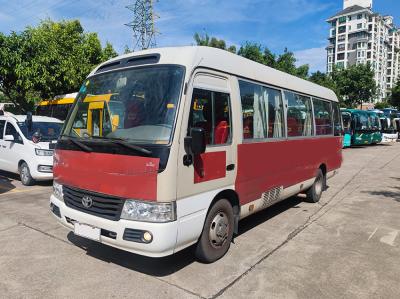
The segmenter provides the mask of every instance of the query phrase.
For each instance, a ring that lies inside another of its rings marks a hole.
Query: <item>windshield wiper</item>
[[[104,138],[104,139],[109,141],[109,142],[123,146],[132,150],[134,150],[142,153],[148,156],[151,156],[153,152],[142,147],[128,143],[125,139],[115,138]]]
[[[94,151],[88,146],[78,141],[74,138],[70,136],[66,135],[61,135],[61,137],[66,137],[68,141],[72,142],[74,144],[84,151],[86,152],[90,152]]]

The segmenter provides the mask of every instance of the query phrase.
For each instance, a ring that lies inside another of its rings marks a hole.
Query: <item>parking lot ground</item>
[[[226,256],[212,265],[201,264],[193,259],[191,247],[173,256],[160,259],[150,259],[109,247],[75,236],[56,223],[48,209],[51,184],[29,187],[21,186],[16,177],[0,173],[0,297],[93,297],[176,298],[322,298],[400,298],[400,292],[400,216],[400,144],[353,148],[344,150],[344,164],[338,175],[329,181],[329,187],[318,204],[304,203],[301,196],[291,198],[240,222],[240,233]]]

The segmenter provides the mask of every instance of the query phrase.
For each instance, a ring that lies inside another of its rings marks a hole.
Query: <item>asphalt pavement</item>
[[[142,298],[355,298],[400,298],[400,144],[359,147],[344,150],[344,164],[339,174],[328,182],[329,187],[318,204],[305,203],[301,196],[291,198],[240,222],[240,233],[226,256],[215,263],[208,265],[199,263],[193,258],[192,247],[170,257],[158,259],[148,258],[129,253],[78,237],[56,223],[49,210],[49,198],[52,188],[50,182],[31,187],[23,187],[16,176],[0,172],[0,298],[98,298],[119,297]]]

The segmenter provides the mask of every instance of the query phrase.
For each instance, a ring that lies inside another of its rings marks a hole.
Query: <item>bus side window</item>
[[[326,135],[330,135],[333,133],[332,122],[333,122],[332,118],[332,114],[331,103],[329,102],[313,98],[314,112],[316,130],[316,134],[317,136]]]
[[[285,91],[284,93],[286,101],[288,106],[287,113],[287,125],[288,137],[311,136],[313,135],[313,121],[312,112],[311,99],[308,97],[293,93],[294,92]]]
[[[231,119],[230,106],[230,98],[229,94],[199,89],[194,89],[193,92],[191,113],[189,120],[189,132],[192,127],[204,128],[206,138],[206,143],[209,145],[216,145],[229,143],[231,138],[231,124],[230,117]]]

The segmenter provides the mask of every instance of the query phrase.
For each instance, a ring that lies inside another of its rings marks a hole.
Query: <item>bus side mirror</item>
[[[197,155],[199,155],[205,152],[206,148],[205,136],[205,132],[203,128],[191,128],[190,132],[190,136],[186,136],[184,140],[184,145],[186,153],[184,157],[184,161],[183,161],[185,166],[190,166],[193,162],[193,157]]]
[[[205,132],[203,128],[192,128],[191,131],[192,144],[191,145],[192,154],[195,155],[199,155],[205,152],[206,148],[205,136]]]

